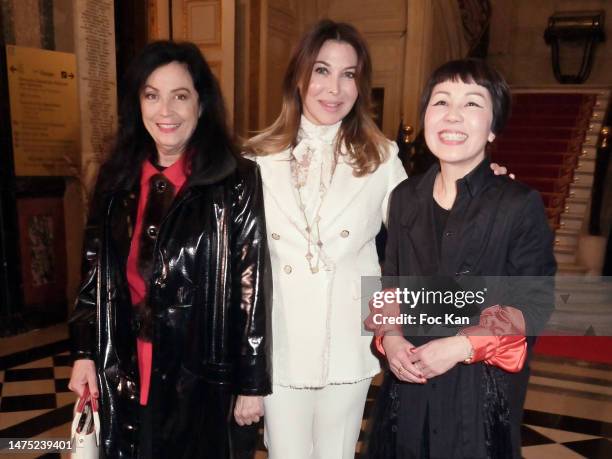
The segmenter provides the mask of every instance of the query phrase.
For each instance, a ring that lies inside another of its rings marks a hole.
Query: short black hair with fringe
[[[450,61],[437,68],[430,77],[421,95],[419,112],[421,124],[423,127],[424,116],[434,88],[438,84],[449,81],[462,82],[468,84],[474,83],[487,89],[491,97],[493,117],[491,130],[495,135],[499,134],[505,125],[510,114],[511,102],[511,94],[508,85],[503,76],[481,59],[470,58]]]

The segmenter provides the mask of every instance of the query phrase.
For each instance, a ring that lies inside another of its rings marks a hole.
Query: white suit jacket
[[[360,276],[380,276],[380,271],[375,244],[375,237],[387,215],[388,196],[396,185],[407,177],[399,158],[397,145],[389,141],[387,158],[374,173],[361,177],[354,177],[352,167],[341,159],[337,165],[328,191],[320,209],[320,232],[324,252],[332,262],[331,268],[313,274],[305,257],[307,246],[305,222],[294,195],[290,172],[290,150],[253,159],[259,164],[263,180],[266,221],[273,273],[273,303],[272,316],[273,346],[273,384],[298,388],[318,388],[329,384],[350,383],[372,377],[380,371],[379,362],[370,350],[371,336],[362,336],[361,297]]]

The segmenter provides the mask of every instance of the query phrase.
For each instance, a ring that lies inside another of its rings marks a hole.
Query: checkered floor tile
[[[68,345],[66,340],[0,358],[0,438],[29,438],[38,436],[67,438],[75,396],[67,390],[71,362],[67,351]],[[540,410],[526,409],[522,430],[523,446],[523,456],[527,459],[536,458],[540,459],[589,458],[597,459],[612,458],[612,423],[563,414],[557,414]],[[603,399],[612,402],[612,396],[606,394],[612,379],[612,368],[599,371],[605,376],[598,378],[566,377],[574,385],[585,381],[592,387],[601,387],[600,391],[592,389],[599,400]],[[357,448],[356,459],[361,449],[367,420],[371,413],[378,388],[375,384],[371,387],[365,410],[362,434]],[[261,435],[256,459],[264,459],[266,455]],[[40,457],[48,458],[61,456],[48,454]],[[563,380],[563,374],[556,374],[558,380]],[[544,373],[535,371],[541,379]]]

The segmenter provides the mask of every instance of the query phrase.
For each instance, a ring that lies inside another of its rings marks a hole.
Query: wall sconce
[[[545,41],[551,48],[553,73],[560,84],[580,84],[585,82],[589,76],[592,68],[595,44],[605,41],[604,23],[605,13],[602,9],[601,11],[583,11],[561,12],[553,14],[549,19],[544,35]],[[570,74],[562,74],[559,56],[562,44],[583,44],[583,50],[582,61],[579,73],[574,75]]]

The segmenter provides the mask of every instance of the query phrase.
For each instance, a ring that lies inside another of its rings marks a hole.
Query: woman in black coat
[[[518,283],[530,291],[513,291],[511,301],[464,308],[456,303],[432,306],[422,303],[414,309],[404,307],[392,300],[385,311],[386,315],[406,314],[415,316],[416,326],[400,327],[374,318],[375,309],[365,324],[378,332],[377,347],[387,358],[390,370],[380,393],[368,450],[370,458],[520,458],[520,426],[529,370],[528,362],[535,335],[543,328],[553,308],[552,279],[556,270],[551,233],[539,193],[504,176],[496,176],[491,172],[485,150],[502,128],[508,116],[510,100],[509,89],[501,76],[480,60],[461,60],[447,63],[435,71],[424,91],[421,107],[426,143],[438,160],[424,175],[403,181],[392,193],[384,273],[384,286],[393,290],[406,284],[396,276],[428,276],[435,287],[457,292],[457,286],[476,279],[472,276],[534,276],[531,282]],[[451,311],[472,320],[469,327],[435,326],[420,322],[422,313],[446,318]],[[410,288],[436,290],[412,277]],[[506,288],[514,283],[509,277],[497,285]]]
[[[241,425],[256,423],[263,412],[262,396],[271,392],[270,372],[269,303],[271,288],[260,175],[254,163],[238,158],[228,132],[223,101],[218,84],[197,47],[189,43],[157,42],[148,45],[128,70],[126,95],[121,103],[120,124],[114,151],[100,171],[86,235],[85,258],[86,273],[69,326],[75,361],[69,387],[81,396],[86,386],[99,400],[103,454],[107,457],[156,457],[225,459],[236,456],[232,425],[232,408],[236,394],[235,419]]]

